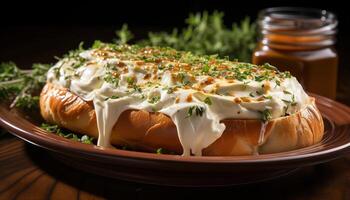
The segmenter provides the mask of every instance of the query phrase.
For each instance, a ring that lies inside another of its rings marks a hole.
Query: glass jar
[[[299,81],[307,91],[325,96],[330,98],[335,99],[336,95],[337,71],[338,57],[334,47],[338,21],[333,13],[323,10],[303,8],[282,7],[264,9],[259,13],[258,22],[259,26],[260,36],[257,47],[252,58],[254,64],[260,64],[269,63],[275,66],[282,71],[290,71]]]

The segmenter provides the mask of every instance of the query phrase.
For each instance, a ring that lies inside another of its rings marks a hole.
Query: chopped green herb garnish
[[[206,97],[204,100],[204,104],[205,103],[208,105],[212,105],[212,102],[210,97]]]
[[[270,95],[264,95],[262,96],[266,99],[272,99],[272,96]]]
[[[113,99],[117,99],[121,97],[114,95],[113,96],[105,98],[105,100]]]
[[[158,148],[156,151],[157,154],[163,154],[163,150],[164,151],[162,148]]]
[[[133,84],[133,88],[135,92],[143,93],[142,92],[141,86],[140,88],[139,86],[135,84],[134,86]]]
[[[135,79],[134,77],[127,77],[127,79],[126,80],[129,85],[134,85]]]
[[[193,114],[194,112],[196,115],[197,116],[202,116],[205,111],[205,108],[200,106],[191,106],[188,110],[186,118],[191,117]]]
[[[82,143],[87,144],[93,144],[93,140],[95,139],[86,135],[83,135],[80,140]]]
[[[282,101],[286,103],[286,104],[290,104],[291,102],[292,101],[282,99]]]
[[[156,154],[168,154],[175,155],[176,153],[165,149],[163,148],[159,148],[156,150]]]
[[[157,95],[153,96],[148,100],[148,102],[153,104],[157,103],[160,99],[161,97]]]
[[[291,96],[292,93],[286,90],[282,91],[286,94],[290,94]]]
[[[169,87],[167,90],[167,94],[172,94],[174,92],[174,88],[173,87]]]
[[[290,72],[288,71],[284,71],[286,72],[282,72],[281,74],[283,78],[291,78],[292,77]]]
[[[271,118],[272,120],[272,115],[270,110],[268,109],[263,110],[262,112],[260,112],[262,117],[263,118],[261,118],[263,122],[266,122],[270,120]]]
[[[297,102],[295,102],[295,97],[296,96],[292,95],[291,101],[282,99],[282,101],[286,103],[286,104],[290,104],[292,106],[296,106],[297,104]]]
[[[69,139],[87,144],[93,144],[94,138],[87,135],[84,135],[80,137],[80,135],[73,133],[65,129],[60,128],[58,125],[53,125],[45,123],[42,123],[40,127],[45,130],[49,132],[63,137]]]
[[[108,73],[107,74],[104,78],[104,81],[113,85],[116,87],[118,87],[119,82],[119,78],[113,77],[112,74]]]
[[[165,69],[165,66],[161,64],[158,64],[158,69],[161,70]]]
[[[273,70],[277,70],[277,68],[273,66],[268,63],[266,63],[262,65],[263,68]]]
[[[266,79],[266,76],[255,76],[255,81],[261,82],[262,81]]]
[[[204,73],[208,73],[210,69],[210,66],[208,65],[204,65],[202,69],[203,74]]]
[[[264,95],[263,94],[262,92],[258,90],[257,92],[256,90],[256,94],[260,95]]]
[[[279,80],[277,80],[275,81],[277,86],[281,86],[279,85],[281,84]]]
[[[185,78],[185,73],[179,73],[178,72],[177,77],[180,81],[182,84],[184,82]]]
[[[296,106],[297,104],[295,101],[295,95],[293,93],[292,98],[291,106],[292,104],[292,106]]]

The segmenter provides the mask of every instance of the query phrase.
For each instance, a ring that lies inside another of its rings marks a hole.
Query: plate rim
[[[132,159],[148,161],[186,163],[217,164],[262,164],[260,163],[266,164],[278,162],[291,162],[309,158],[317,159],[325,155],[333,155],[335,156],[327,160],[335,159],[342,153],[350,148],[350,142],[344,144],[333,148],[320,151],[297,155],[279,156],[274,157],[248,156],[204,156],[200,157],[194,156],[184,157],[180,155],[168,155],[126,150],[104,148],[93,145],[89,145],[70,140],[45,131],[22,117],[15,116],[27,121],[34,129],[30,131],[17,126],[11,122],[12,120],[8,119],[8,117],[0,115],[0,125],[14,135],[30,143],[43,148],[60,153],[72,153],[91,156],[111,160]],[[350,107],[338,102],[319,95],[308,93],[312,96],[316,98],[316,101],[323,101],[323,104],[335,105],[344,111],[350,120]],[[350,130],[350,125],[345,125],[346,130]],[[2,110],[6,109],[2,104],[1,107]],[[268,156],[273,154],[264,154]]]

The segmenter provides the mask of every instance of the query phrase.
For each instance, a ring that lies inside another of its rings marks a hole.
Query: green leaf
[[[204,73],[208,73],[210,69],[210,66],[208,65],[204,65],[202,69],[203,74]]]
[[[204,104],[205,103],[208,105],[212,105],[212,101],[211,101],[210,97],[206,97],[204,100]]]
[[[148,101],[149,103],[153,104],[157,103],[160,99],[161,97],[158,95],[154,95],[156,96],[152,96]]]
[[[116,41],[117,44],[126,44],[134,37],[130,30],[129,31],[128,26],[127,24],[123,24],[122,28],[120,30],[116,31],[116,36],[117,34],[118,38]]]
[[[260,112],[261,114],[261,120],[264,122],[266,122],[270,120],[271,118],[272,120],[272,115],[270,110],[268,109],[266,109]]]

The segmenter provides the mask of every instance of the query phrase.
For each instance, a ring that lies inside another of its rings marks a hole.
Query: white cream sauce
[[[151,74],[161,77],[159,83],[151,86],[142,87],[142,93],[136,91],[128,86],[128,77],[133,77],[138,85],[147,85],[146,75],[152,69],[146,64],[136,67],[135,62],[116,59],[105,59],[93,54],[93,50],[81,52],[80,56],[92,62],[73,69],[71,62],[62,60],[50,69],[48,76],[48,81],[66,88],[87,101],[93,101],[96,113],[99,135],[97,146],[110,147],[111,130],[122,112],[129,109],[137,109],[163,113],[171,118],[177,128],[178,137],[183,147],[183,155],[193,155],[200,156],[203,150],[218,139],[225,130],[225,125],[219,121],[226,119],[261,119],[261,112],[266,109],[270,109],[272,119],[280,117],[285,114],[285,101],[294,101],[296,105],[288,107],[287,113],[293,114],[308,104],[309,98],[295,78],[287,78],[278,86],[274,81],[269,81],[270,89],[266,94],[272,97],[259,102],[253,99],[249,101],[235,102],[235,98],[248,97],[253,93],[261,89],[261,82],[253,81],[246,83],[239,81],[231,83],[219,80],[212,84],[207,85],[202,91],[181,88],[169,94],[165,88],[175,85],[171,72],[159,70]],[[105,81],[104,78],[108,70],[105,65],[112,64],[117,64],[121,62],[126,63],[128,71],[121,75],[117,86]],[[258,146],[264,143],[265,128],[267,123],[262,123]],[[202,116],[196,113],[194,108],[191,117],[188,110],[195,106],[203,109]],[[195,76],[197,83],[207,80],[209,76]],[[206,97],[210,97],[211,105],[204,102]],[[157,102],[151,102],[153,96],[157,96]],[[217,92],[214,94],[209,92],[216,88]],[[235,94],[230,96],[224,95],[229,92]],[[216,87],[219,82],[220,86]]]

